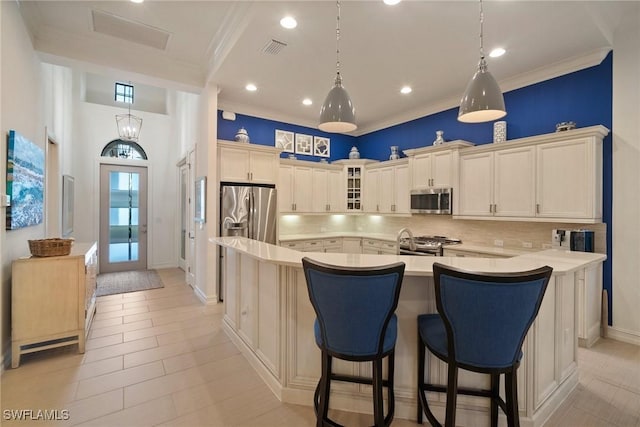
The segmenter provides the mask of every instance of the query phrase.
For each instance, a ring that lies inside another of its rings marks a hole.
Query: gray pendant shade
[[[349,132],[358,128],[355,122],[355,109],[349,95],[342,85],[342,81],[339,72],[336,77],[335,84],[328,94],[321,108],[319,129],[326,132],[341,133]]]
[[[462,97],[459,110],[458,120],[462,122],[471,123],[477,123],[491,121],[499,119],[505,116],[506,112],[503,95],[494,77],[488,72],[485,60],[482,58],[476,72],[469,83]]]

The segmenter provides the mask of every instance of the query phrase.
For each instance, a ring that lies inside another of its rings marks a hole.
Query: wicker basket
[[[70,254],[73,239],[50,238],[51,239],[28,240],[30,252],[31,252],[32,256],[39,257],[64,256]]]

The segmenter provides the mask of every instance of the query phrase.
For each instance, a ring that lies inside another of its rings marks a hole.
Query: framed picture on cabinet
[[[311,135],[301,134],[295,133],[295,153],[300,154],[309,155],[313,155],[313,138]]]
[[[284,152],[294,153],[294,133],[292,132],[281,130],[275,130],[275,147],[280,149]]]
[[[330,138],[314,136],[314,156],[325,157],[330,157]]]

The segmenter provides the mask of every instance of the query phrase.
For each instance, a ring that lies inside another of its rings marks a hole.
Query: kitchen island
[[[313,325],[315,314],[309,300],[301,260],[305,256],[330,264],[362,267],[383,265],[399,261],[405,262],[406,266],[398,308],[398,334],[395,363],[395,384],[396,418],[415,419],[417,404],[417,331],[416,318],[419,314],[436,311],[431,265],[436,262],[468,270],[490,272],[524,271],[550,264],[554,271],[537,318],[529,332],[523,346],[524,356],[518,372],[518,387],[520,418],[523,426],[541,426],[578,383],[577,359],[579,304],[579,284],[585,270],[600,266],[607,256],[601,254],[548,250],[507,258],[428,257],[388,255],[323,253],[304,253],[240,237],[216,237],[210,239],[213,244],[219,245],[224,259],[222,276],[225,299],[224,329],[281,401],[311,406],[313,393],[320,375],[320,352],[314,342]],[[331,408],[371,414],[370,386],[355,384],[337,384],[332,393]],[[489,422],[488,399],[460,395],[458,399],[458,421],[465,425],[486,426]],[[430,382],[445,384],[447,366],[433,356],[426,360]],[[348,374],[370,374],[370,364],[335,360],[336,371]],[[488,387],[488,377],[461,370],[459,377],[460,385]],[[435,415],[443,420],[445,395],[435,394],[430,397]]]

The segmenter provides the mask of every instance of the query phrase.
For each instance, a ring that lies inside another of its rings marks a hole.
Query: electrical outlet
[[[533,246],[531,242],[522,242],[523,249],[524,248],[532,248]]]
[[[494,242],[494,246],[501,247],[503,247],[503,240],[495,239]]]

